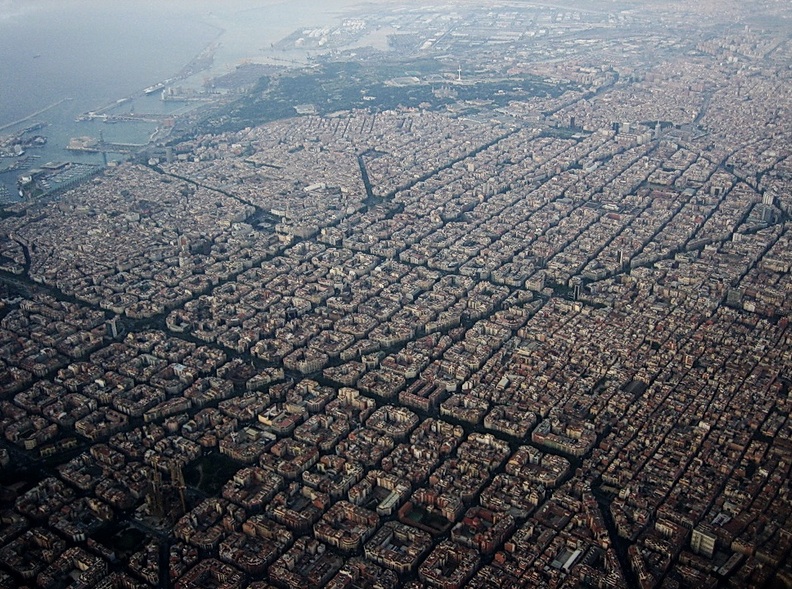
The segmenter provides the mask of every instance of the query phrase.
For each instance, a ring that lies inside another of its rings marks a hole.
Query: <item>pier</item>
[[[4,131],[11,128],[28,121],[50,110],[59,106],[65,102],[72,100],[72,98],[64,98],[27,116],[19,119],[10,123],[0,126],[0,132]]]
[[[128,122],[143,122],[161,124],[167,123],[174,120],[174,115],[170,114],[133,113],[117,114],[110,114],[92,111],[78,116],[77,121],[90,121],[99,120],[107,123]]]
[[[134,153],[147,146],[145,144],[131,143],[109,142],[105,141],[101,138],[97,139],[89,137],[79,137],[77,138],[72,138],[66,148],[67,150],[75,152],[92,153],[108,153],[129,154]]]

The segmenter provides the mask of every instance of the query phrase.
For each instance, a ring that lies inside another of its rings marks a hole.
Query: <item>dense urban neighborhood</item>
[[[0,587],[349,588],[566,587],[614,588],[789,587],[792,582],[792,392],[792,210],[792,10],[781,2],[531,4],[505,1],[363,10],[326,29],[299,32],[282,42],[330,47],[311,67],[271,75],[241,98],[184,129],[183,135],[47,196],[6,206],[0,220]],[[334,39],[387,34],[391,51],[334,49]],[[288,113],[255,119],[272,102]],[[345,94],[331,83],[348,75]],[[305,90],[312,72],[326,78]]]

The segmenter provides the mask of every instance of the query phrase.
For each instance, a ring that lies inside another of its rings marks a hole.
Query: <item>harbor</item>
[[[42,162],[67,162],[104,166],[128,159],[146,146],[163,145],[172,138],[174,129],[190,128],[207,111],[236,99],[253,85],[260,76],[285,67],[271,61],[291,57],[293,52],[271,49],[255,51],[264,41],[268,47],[303,24],[304,12],[295,6],[281,20],[256,31],[249,27],[250,15],[236,8],[200,14],[175,26],[166,25],[159,17],[133,23],[115,20],[103,9],[90,16],[93,23],[79,45],[55,52],[50,44],[30,33],[44,26],[62,27],[62,20],[43,13],[0,24],[3,34],[0,43],[8,64],[12,63],[19,82],[0,89],[0,145],[7,141],[7,147],[0,151],[0,205],[18,200],[18,178],[40,169]],[[110,33],[118,42],[108,47],[103,40]],[[296,51],[298,63],[304,63],[305,51]],[[0,74],[10,81],[10,75],[0,62]],[[43,79],[58,80],[52,87],[40,84]],[[269,8],[262,7],[254,12],[268,13]],[[33,125],[41,125],[41,131],[33,132]],[[90,136],[94,141],[75,141]]]
[[[68,188],[101,170],[105,165],[132,157],[153,143],[167,140],[178,119],[202,105],[211,104],[217,96],[209,95],[198,100],[179,100],[183,93],[195,91],[182,88],[168,92],[170,99],[163,99],[162,94],[169,84],[180,81],[187,83],[187,78],[209,66],[219,44],[211,43],[176,75],[146,87],[133,94],[113,100],[100,107],[70,117],[71,125],[64,126],[63,116],[73,99],[69,97],[61,99],[45,107],[2,126],[0,130],[9,132],[0,136],[0,203],[8,203],[20,199],[41,198]],[[39,133],[45,129],[48,135],[54,131],[53,138]],[[107,126],[101,129],[91,126],[99,123]],[[48,114],[53,117],[50,122],[43,117]],[[62,137],[64,131],[70,134]]]

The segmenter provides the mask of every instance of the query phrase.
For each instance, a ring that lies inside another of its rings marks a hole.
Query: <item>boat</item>
[[[155,84],[144,89],[144,94],[149,95],[162,89],[166,86],[165,82],[160,82],[156,84]]]

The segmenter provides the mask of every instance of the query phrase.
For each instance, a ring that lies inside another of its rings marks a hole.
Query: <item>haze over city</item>
[[[792,8],[787,2],[490,1],[104,2],[89,0],[0,0],[0,235],[0,588],[497,588],[780,588],[792,586],[792,424],[790,420],[792,135]]]

